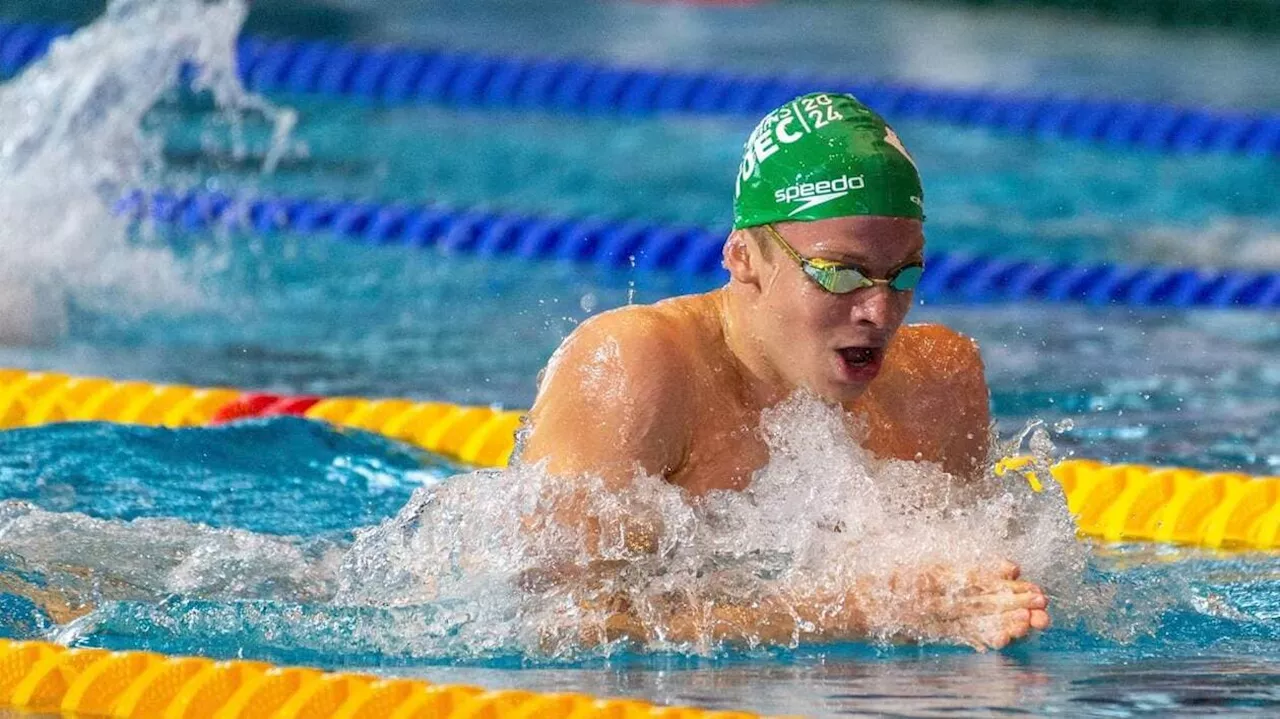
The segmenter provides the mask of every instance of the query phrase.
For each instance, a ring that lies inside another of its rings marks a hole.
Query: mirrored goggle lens
[[[900,269],[889,282],[891,288],[898,291],[907,291],[915,289],[919,283],[922,277],[924,269],[923,265],[913,265]]]
[[[823,265],[813,260],[805,265],[805,272],[827,291],[838,294],[843,294],[874,286],[876,282],[871,280],[854,268],[835,265]],[[896,291],[909,291],[915,289],[921,279],[924,269],[922,265],[912,265],[900,269],[888,282],[889,286]]]
[[[841,294],[848,293],[858,289],[874,286],[874,283],[857,270],[847,268],[831,271],[829,283],[826,287],[830,292]]]
[[[848,293],[864,287],[869,287],[874,284],[857,270],[850,268],[809,264],[805,268],[806,272],[822,287],[829,292],[840,294]]]

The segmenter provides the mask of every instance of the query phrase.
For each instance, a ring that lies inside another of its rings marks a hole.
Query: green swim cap
[[[889,216],[924,220],[923,194],[917,168],[894,131],[875,113],[849,94],[813,93],[801,96],[768,114],[755,128],[746,143],[735,189],[734,228],[738,229],[783,221],[808,221],[858,215]]]

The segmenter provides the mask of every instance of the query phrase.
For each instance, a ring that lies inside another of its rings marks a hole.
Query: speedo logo
[[[802,202],[787,215],[792,216],[798,213],[811,208],[845,196],[852,190],[864,189],[865,185],[864,176],[842,176],[833,180],[827,180],[811,183],[800,183],[775,191],[775,201],[780,204],[798,202]]]

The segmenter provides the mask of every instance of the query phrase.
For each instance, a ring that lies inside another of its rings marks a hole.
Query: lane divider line
[[[168,656],[144,651],[110,651],[94,648],[69,648],[46,642],[0,640],[0,705],[25,711],[107,719],[365,719],[432,717],[439,719],[524,719],[759,719],[759,715],[747,712],[657,706],[640,700],[602,699],[590,695],[538,693],[517,689],[493,691],[466,685],[440,685],[413,679],[390,679],[350,672],[327,672],[307,667],[279,667],[248,660],[217,661],[201,657]]]
[[[1044,93],[935,88],[896,82],[823,77],[749,75],[720,71],[685,71],[628,67],[564,58],[519,58],[442,50],[438,51],[247,35],[238,40],[237,71],[244,86],[259,93],[319,95],[388,106],[427,104],[480,109],[534,110],[565,113],[640,116],[667,113],[758,116],[795,97],[814,91],[849,92],[893,122],[911,119],[982,128],[1033,137],[1073,140],[1170,153],[1224,152],[1266,157],[1280,156],[1280,113],[1269,111],[1229,111],[1117,99],[1083,98]],[[51,43],[75,30],[65,25],[0,22],[0,77],[13,75],[46,53]]]
[[[120,199],[115,210],[137,221],[147,220],[193,232],[218,227],[260,233],[329,234],[345,240],[373,245],[402,245],[484,257],[502,257],[579,263],[607,269],[669,272],[706,287],[725,282],[727,275],[721,264],[721,247],[729,230],[655,224],[599,218],[553,218],[426,205],[286,196],[238,197],[200,190],[182,192],[137,190]],[[916,297],[926,302],[977,304],[1012,302],[1076,303],[1097,306],[1245,308],[1280,308],[1280,271],[1149,266],[1108,263],[1077,263],[931,252]]]

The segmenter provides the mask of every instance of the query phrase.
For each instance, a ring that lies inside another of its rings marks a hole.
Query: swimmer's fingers
[[[999,650],[1015,642],[1026,638],[1033,630],[1043,628],[1036,624],[1047,622],[1047,614],[1042,610],[1017,609],[1005,612],[1002,616],[1002,625],[1000,630],[990,641],[991,648]]]
[[[942,624],[939,628],[939,638],[944,638],[952,643],[969,647],[980,653],[985,653],[989,647],[989,643],[982,632],[972,622],[960,621],[950,621]]]
[[[969,619],[970,621],[957,623],[963,626],[960,634],[964,642],[981,653],[990,650],[1002,650],[1013,642],[1025,636],[1029,630],[1026,626],[1028,615],[1027,610],[1016,610],[1002,614]]]
[[[1022,593],[1037,592],[1043,594],[1043,589],[1035,583],[1018,580],[1001,580],[976,581],[965,587],[961,594],[965,596],[974,596],[986,594],[1013,593]]]
[[[1030,631],[1030,611],[1026,609],[1014,609],[992,617],[982,617],[971,623],[970,637],[967,642],[973,647],[976,642],[981,644],[980,652],[986,649],[1001,650],[1014,642],[1027,636]]]
[[[1029,634],[1032,628],[1031,621],[1031,610],[1025,609],[1017,609],[1006,612],[1003,616],[1004,624],[1003,629],[1010,642],[1024,638]]]
[[[1034,630],[1047,628],[1050,622],[1047,612],[1041,609],[1016,608],[993,615],[983,615],[945,622],[941,625],[941,632],[955,643],[969,646],[980,653],[989,649],[1000,650],[1015,642],[1026,638]]]
[[[895,594],[913,594],[921,596],[931,596],[945,593],[946,587],[973,583],[964,581],[965,576],[946,566],[938,565],[915,570],[896,571],[889,579],[888,589]]]
[[[1041,592],[1002,592],[985,594],[964,598],[960,603],[963,608],[972,611],[987,613],[996,613],[1016,609],[1046,609],[1048,602]]]
[[[945,621],[958,620],[967,617],[982,617],[997,616],[1009,611],[1020,610],[1044,610],[1047,606],[1047,600],[1039,592],[985,594],[958,598],[938,614]]]
[[[1031,618],[1030,622],[1033,629],[1044,630],[1049,628],[1053,622],[1047,611],[1043,609],[1031,610]]]
[[[1012,581],[1018,579],[1021,573],[1021,569],[1017,564],[1007,560],[1002,560],[993,566],[985,566],[972,569],[965,575],[970,584],[982,584],[994,581],[1007,580]]]
[[[997,592],[1020,593],[1037,593],[1043,595],[1043,589],[1038,585],[1032,582],[1017,580],[1004,580],[992,584],[990,588],[993,593]]]

